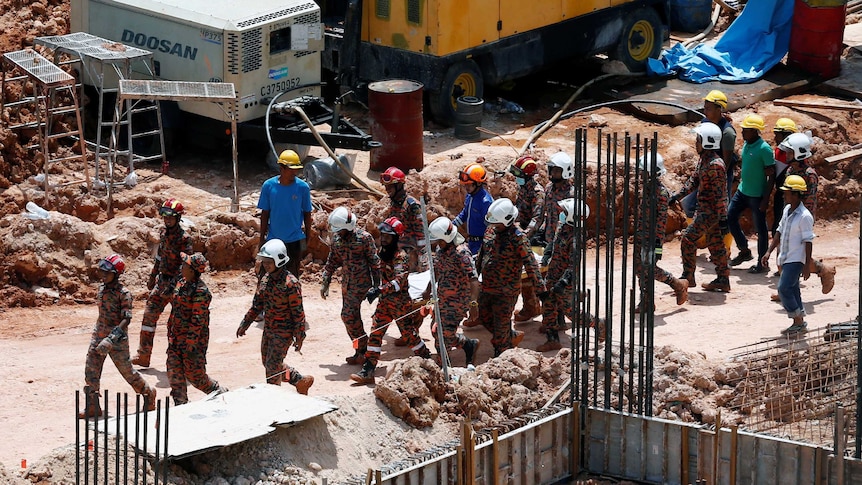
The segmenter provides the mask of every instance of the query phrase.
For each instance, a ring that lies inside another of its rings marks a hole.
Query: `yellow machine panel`
[[[615,5],[627,3],[631,0],[562,0],[563,19],[568,19],[572,18],[606,8],[613,4]]]
[[[500,38],[542,27],[559,22],[562,18],[562,0],[499,0],[499,8],[501,24]]]
[[[425,0],[371,0],[364,3],[364,18],[368,19],[367,41],[373,44],[393,47],[414,52],[425,52],[425,39],[428,34],[429,12],[429,2]]]

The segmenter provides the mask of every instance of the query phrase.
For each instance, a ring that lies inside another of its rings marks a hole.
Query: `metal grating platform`
[[[149,58],[153,54],[149,51],[137,48],[82,32],[58,36],[37,37],[34,41],[37,45],[43,45],[54,50],[75,54],[81,57],[86,57],[104,62],[132,60],[139,58]]]
[[[231,83],[190,82],[170,81],[136,80],[120,80],[119,87],[120,96],[125,99],[170,100],[181,100],[220,102],[236,100],[235,86]]]
[[[55,87],[75,84],[75,78],[64,71],[50,61],[31,49],[16,51],[3,54],[4,59],[23,70],[31,77],[48,87]]]

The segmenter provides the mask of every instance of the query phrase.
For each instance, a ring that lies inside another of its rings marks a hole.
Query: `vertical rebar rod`
[[[612,357],[613,338],[614,334],[613,329],[614,324],[613,313],[613,291],[614,245],[615,189],[615,183],[616,133],[612,135],[606,135],[605,142],[607,146],[605,154],[607,166],[605,177],[607,200],[606,208],[605,261],[605,298],[604,305],[606,336],[604,348],[604,369],[603,373],[604,409],[611,409]]]
[[[626,324],[630,329],[632,321],[627,319],[626,304],[626,297],[627,263],[629,228],[630,212],[629,195],[630,167],[630,155],[632,139],[627,131],[624,138],[624,159],[623,176],[624,184],[622,201],[621,258],[620,316],[621,324],[619,351],[620,358],[619,367],[619,380],[618,393],[620,397],[618,404],[618,411],[623,411],[626,392],[625,363]],[[636,141],[639,145],[639,135]]]
[[[103,484],[108,485],[108,476],[109,464],[108,455],[109,457],[108,448],[108,420],[109,400],[109,393],[106,389],[104,397],[104,403],[103,426],[102,430],[103,434],[103,452],[102,456],[103,466]]]
[[[164,419],[163,424],[164,436],[163,455],[163,459],[165,462],[163,469],[163,483],[168,484],[168,479],[169,464],[168,461],[168,442],[170,426],[169,425],[169,412],[170,404],[169,399],[165,398],[164,401]]]
[[[161,416],[161,402],[157,399],[156,406],[156,413],[155,436],[155,458],[153,463],[154,481],[154,485],[158,485],[159,479],[160,450],[160,442],[161,432],[160,428]]]
[[[655,274],[656,260],[654,256],[649,259],[654,262],[649,265],[646,277],[647,281],[648,305],[646,313],[646,366],[643,372],[646,374],[646,384],[643,391],[646,395],[645,415],[652,416],[653,400],[652,389],[653,385],[654,347],[654,329]],[[649,173],[653,174],[650,178],[650,192],[648,200],[649,206],[649,235],[648,240],[653,244],[660,237],[664,243],[664,234],[656,234],[658,186],[658,172],[657,161],[658,133],[654,131],[650,145],[650,162]],[[647,248],[654,255],[654,245]]]
[[[75,481],[76,485],[80,484],[80,455],[81,451],[80,432],[80,390],[75,390],[75,417],[74,415],[75,423]],[[4,96],[0,96],[1,101]],[[5,91],[0,91],[1,93]]]
[[[858,260],[859,262],[857,285],[857,292],[856,341],[856,410],[855,431],[856,435],[855,458],[862,458],[862,390],[862,353],[862,317],[862,285],[858,284],[862,279],[862,196],[860,200],[859,221],[860,225],[859,248]]]
[[[599,243],[599,238],[602,232],[601,220],[603,204],[602,177],[602,132],[600,128],[597,132],[596,155],[597,166],[596,171],[596,194],[597,208],[595,222],[596,226],[595,231],[597,242],[595,250],[595,269],[594,278],[595,282],[594,287],[595,291],[594,298],[595,305],[596,333],[595,344],[593,348],[593,362],[595,363],[599,361],[598,346],[598,334],[600,329],[598,324],[600,316],[598,311],[601,293],[599,280],[601,260],[601,247]],[[597,384],[598,378],[598,365],[593,365],[593,398],[592,403],[595,407],[598,402],[598,388]],[[602,336],[607,343],[607,324],[601,331],[605,334]]]
[[[140,443],[139,439],[141,430],[140,429],[140,423],[141,419],[140,406],[141,398],[140,394],[136,394],[135,401],[135,423],[134,456],[133,484],[137,485],[138,481],[138,477],[140,454],[139,450]]]
[[[123,394],[123,415],[122,413],[123,424],[123,484],[128,484],[128,428],[129,430],[128,421],[129,414],[128,401],[128,394],[127,392]],[[118,483],[119,481],[119,474],[118,476]]]
[[[84,430],[84,483],[89,485],[89,470],[90,432],[89,426],[90,420],[90,409],[92,405],[92,393],[90,387],[86,385],[85,390]]]
[[[642,413],[642,363],[639,357],[638,365],[635,365],[635,347],[640,348],[642,343],[640,337],[641,325],[635,325],[635,318],[634,309],[640,299],[642,309],[644,296],[640,290],[638,278],[642,277],[637,270],[632,272],[630,292],[632,307],[629,313],[631,323],[630,327],[629,352],[630,377],[629,381],[634,399],[629,408],[629,412]],[[641,236],[643,228],[643,209],[641,179],[641,172],[638,164],[634,169],[635,174],[634,183],[634,198],[635,202],[633,211],[635,244],[633,246],[632,256],[634,268],[639,268],[638,261],[641,256],[638,252],[641,244],[638,240]],[[638,134],[637,157],[643,156],[640,147],[640,134]],[[635,379],[635,367],[637,371],[637,386]],[[636,331],[638,340],[636,345]]]
[[[118,391],[116,394],[116,411],[115,415],[116,419],[115,438],[115,483],[120,483],[120,463],[122,454],[121,453],[121,403],[121,395]]]
[[[142,432],[143,436],[143,445],[145,452],[142,454],[141,465],[143,480],[143,485],[147,485],[147,455],[146,451],[148,447],[148,424],[149,410],[148,412],[149,404],[149,398],[145,396],[143,400],[143,409],[140,410],[143,415],[143,428]]]

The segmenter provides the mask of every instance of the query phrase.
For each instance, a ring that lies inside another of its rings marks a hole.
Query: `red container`
[[[788,64],[825,78],[831,78],[837,76],[840,72],[840,61],[843,48],[843,36],[846,13],[846,2],[842,0],[795,0],[788,57]]]
[[[375,141],[382,143],[381,147],[372,149],[370,155],[370,169],[374,171],[382,171],[391,166],[395,166],[406,172],[411,169],[421,171],[424,167],[423,135],[422,84],[414,81],[404,80],[377,81],[368,85],[369,108],[371,115],[370,132]]]

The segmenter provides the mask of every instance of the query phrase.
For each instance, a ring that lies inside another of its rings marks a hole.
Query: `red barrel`
[[[831,78],[837,76],[840,72],[840,62],[843,45],[843,36],[846,13],[846,0],[795,0],[790,42],[788,56],[788,64],[793,65],[824,78]]]
[[[381,147],[372,149],[370,156],[370,169],[374,171],[382,171],[391,166],[395,166],[406,172],[411,169],[421,171],[424,166],[423,137],[422,84],[414,81],[406,80],[386,80],[368,84],[368,97],[371,116],[370,131],[374,141],[382,143]]]

